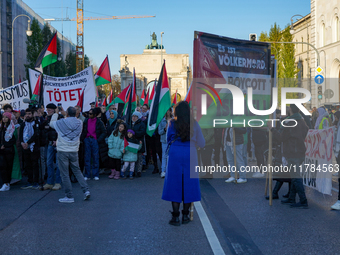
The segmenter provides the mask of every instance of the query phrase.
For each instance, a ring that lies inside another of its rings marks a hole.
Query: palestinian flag
[[[191,107],[191,97],[192,83],[191,84],[187,93],[185,97],[184,101],[188,102]]]
[[[151,104],[149,116],[147,126],[147,135],[152,136],[161,121],[169,108],[171,107],[171,101],[169,87],[168,79],[165,64],[165,60],[159,77],[159,79],[157,85],[155,89],[155,94]]]
[[[155,89],[157,85],[157,80],[155,80],[155,82],[153,88],[152,88],[150,96],[148,102],[150,108],[151,106],[151,104],[154,97],[155,91]]]
[[[144,104],[150,105],[149,104],[149,88],[146,93],[146,98],[145,96]]]
[[[130,142],[128,142],[124,136],[124,149],[133,153],[136,153],[137,155],[139,148],[139,146],[141,145]]]
[[[177,88],[176,91],[172,104],[172,106],[173,106],[177,104]]]
[[[78,102],[77,105],[78,106],[81,108],[81,112],[83,110],[84,102],[84,95],[86,87],[87,86],[85,86],[82,92]]]
[[[39,99],[40,93],[40,89],[42,78],[42,74],[40,74],[36,83],[31,99],[31,101],[38,101]]]
[[[102,102],[102,106],[107,106],[107,102],[106,97],[105,97]]]
[[[113,91],[112,89],[107,99],[107,104],[110,104],[113,100]]]
[[[124,113],[125,119],[127,124],[130,125],[132,118],[132,114],[136,108],[137,104],[136,90],[136,81],[135,70],[134,68],[133,75],[133,83],[129,92],[128,99],[125,104],[124,109]]]
[[[53,63],[57,62],[57,31],[52,37],[50,40],[44,47],[40,53],[35,64],[35,69],[43,73],[43,68]]]
[[[140,106],[143,106],[144,104],[145,99],[146,97],[145,90],[143,89],[140,100]]]
[[[101,65],[95,75],[95,82],[96,86],[99,86],[105,84],[111,83],[111,76],[109,64],[108,57],[107,55],[106,57]]]
[[[131,89],[131,84],[129,85],[122,91],[121,92],[114,100],[110,102],[110,103],[107,107],[107,111],[108,109],[112,104],[119,103],[123,103],[125,104],[127,100],[129,93],[130,87]]]

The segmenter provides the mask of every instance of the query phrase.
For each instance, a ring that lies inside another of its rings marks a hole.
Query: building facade
[[[311,91],[312,98],[309,106],[317,106],[325,104],[331,104],[340,102],[340,11],[340,0],[311,0],[311,13],[302,18],[293,24],[294,29],[293,36],[293,42],[306,42],[312,44],[316,49],[305,44],[296,44],[295,53],[296,63],[300,70],[299,76],[302,80],[301,86]],[[323,84],[317,84],[314,79],[320,73],[325,78]],[[323,70],[319,73],[316,70],[319,65]]]
[[[190,85],[191,68],[189,62],[189,54],[167,54],[165,49],[145,49],[142,54],[124,54],[120,55],[120,66],[121,84],[122,90],[132,82],[132,77],[133,69],[135,68],[137,82],[137,95],[140,96],[143,89],[151,87],[154,83],[155,79],[158,79],[161,71],[162,63],[165,59],[167,73],[169,80],[169,85],[172,99],[177,89],[177,92],[182,101],[183,100]]]
[[[13,28],[13,42],[12,41],[12,22],[18,15],[23,14],[28,15],[31,19],[35,18],[39,23],[42,29],[44,25],[44,19],[37,14],[21,0],[0,0],[0,88],[4,88],[12,85],[12,42],[14,45],[14,83],[17,84],[19,79],[24,80],[26,79],[25,66],[23,65],[27,64],[26,53],[26,32],[28,25],[28,18],[24,16],[23,17],[19,17],[15,20]],[[75,45],[61,34],[58,31],[58,36],[63,50],[62,55],[64,60],[68,52],[75,49]],[[51,31],[55,30],[52,26]]]

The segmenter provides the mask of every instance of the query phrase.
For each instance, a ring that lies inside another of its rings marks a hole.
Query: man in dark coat
[[[107,145],[105,141],[106,135],[106,130],[103,122],[97,117],[100,112],[101,111],[95,108],[96,109],[90,109],[89,113],[89,117],[84,121],[82,134],[80,139],[84,141],[85,155],[85,180],[90,179],[91,175],[91,170],[92,168],[92,173],[94,180],[99,180],[99,154],[102,161],[106,161],[108,158],[108,149]],[[91,168],[91,157],[93,161]]]
[[[132,122],[131,126],[129,125],[127,125],[127,129],[132,129],[135,133],[135,137],[138,141],[142,141],[142,147],[138,152],[138,159],[135,165],[135,169],[137,173],[137,177],[141,177],[142,165],[143,164],[142,155],[145,151],[145,140],[146,128],[145,123],[141,120],[142,116],[143,115],[139,112],[135,111],[132,116]]]
[[[296,121],[285,122],[285,126],[295,126],[293,127],[283,127],[281,132],[274,128],[271,128],[274,138],[284,143],[283,144],[283,155],[288,162],[288,168],[291,169],[290,173],[291,179],[291,189],[289,199],[280,201],[284,204],[289,204],[293,208],[308,208],[307,198],[306,197],[303,184],[303,181],[300,175],[300,166],[304,161],[305,157],[306,147],[304,142],[306,136],[308,132],[308,128],[303,118],[299,113],[299,109],[294,105],[290,105],[290,112],[291,116],[288,118]],[[295,201],[296,197],[297,192],[301,201],[297,203]]]
[[[25,121],[20,126],[19,138],[21,145],[23,149],[24,167],[25,172],[28,174],[28,183],[20,188],[24,189],[28,189],[30,188],[35,189],[39,189],[39,168],[40,146],[39,141],[40,125],[38,120],[34,116],[34,110],[30,108],[26,109]]]

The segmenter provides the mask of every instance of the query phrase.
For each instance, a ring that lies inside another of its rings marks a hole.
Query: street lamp
[[[23,16],[27,17],[28,19],[28,27],[26,31],[27,36],[31,36],[32,34],[32,30],[30,28],[30,24],[31,20],[30,17],[24,14],[21,14],[17,16],[13,19],[12,24],[12,87],[14,84],[14,33],[13,35],[14,22],[18,17]]]
[[[162,40],[162,36],[164,33],[165,32],[161,32],[161,67],[163,64],[163,58],[162,53],[163,51],[162,52],[163,47]]]

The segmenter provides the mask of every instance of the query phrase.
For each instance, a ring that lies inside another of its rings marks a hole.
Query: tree
[[[43,46],[43,43],[41,30],[38,21],[34,18],[33,18],[31,26],[32,34],[31,36],[27,36],[26,46],[27,54],[27,60],[28,64],[25,65],[26,69],[26,73],[28,73],[28,68],[34,69],[34,66],[38,57]]]
[[[76,53],[71,51],[66,55],[65,63],[66,65],[66,72],[67,76],[70,76],[76,73]]]
[[[298,70],[295,64],[295,48],[293,44],[271,43],[271,52],[275,57],[277,61],[277,70],[279,103],[280,105],[281,99],[281,87],[297,87],[298,85],[295,79],[297,76]],[[261,32],[259,39],[259,41],[282,42],[292,42],[292,36],[290,33],[290,26],[288,25],[283,30],[275,23],[271,27],[268,36],[267,32]],[[293,95],[287,95],[291,98],[297,98],[297,94]]]
[[[121,83],[120,76],[117,74],[111,76],[111,83],[98,86],[98,93],[100,98],[109,96],[112,89],[113,93],[113,98],[115,98],[121,91]]]

